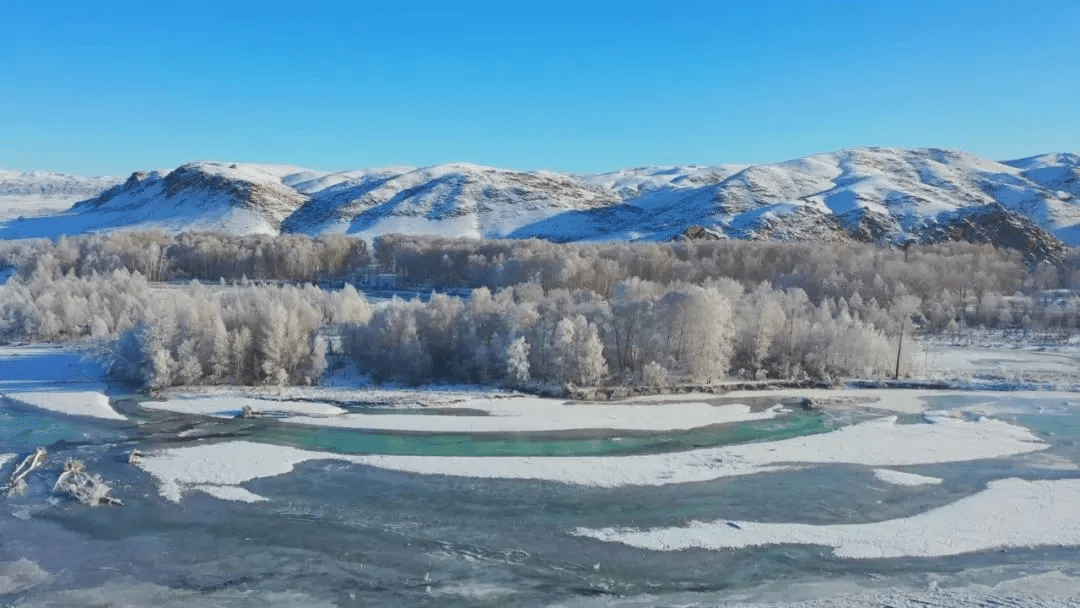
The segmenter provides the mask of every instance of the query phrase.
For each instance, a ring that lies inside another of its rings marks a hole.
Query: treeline
[[[317,382],[325,367],[325,342],[319,334],[324,328],[350,323],[367,323],[372,311],[365,297],[348,284],[343,290],[330,291],[308,286],[255,284],[245,281],[228,285],[191,283],[181,286],[153,287],[140,272],[118,269],[106,274],[79,276],[72,272],[55,276],[43,265],[27,277],[13,276],[0,289],[0,342],[53,341],[87,338],[103,340],[114,372],[152,388],[194,384],[230,384],[253,385],[311,384]]]
[[[60,237],[55,241],[44,239],[16,241],[0,241],[0,265],[18,269],[20,276],[27,279],[31,274],[59,276],[73,273],[80,278],[122,269],[140,274],[152,282],[196,279],[206,281],[238,281],[243,279],[306,282],[344,277],[369,264],[371,259],[367,241],[340,235],[325,235],[314,238],[295,234],[275,236],[260,235],[242,236],[214,233],[191,233],[169,234],[162,231],[127,231],[108,234],[90,234]]]
[[[1059,266],[1044,262],[1031,268],[1019,253],[983,245],[957,242],[893,249],[858,243],[809,243],[753,242],[732,240],[661,243],[625,243],[557,244],[540,240],[486,240],[386,235],[374,240],[376,260],[386,271],[396,273],[405,284],[439,287],[487,287],[494,289],[533,281],[546,289],[587,290],[608,298],[620,282],[632,278],[668,285],[680,283],[701,285],[710,280],[732,279],[749,291],[764,282],[778,289],[800,288],[815,306],[826,300],[847,300],[856,311],[865,302],[884,307],[906,296],[918,298],[920,319],[927,330],[938,331],[983,325],[990,327],[1073,330],[1080,321],[1080,301],[1073,294],[1047,295],[1048,291],[1064,289],[1080,292],[1080,253],[1073,249]]]
[[[365,298],[350,286],[335,292],[322,290],[315,287],[236,285],[223,289],[211,289],[196,282],[183,289],[171,289],[166,297],[153,298],[147,308],[147,316],[122,334],[110,348],[115,372],[137,379],[146,386],[156,388],[178,385],[211,384],[276,385],[316,384],[326,367],[325,342],[319,335],[320,330],[334,324],[367,323],[372,311]]]
[[[664,285],[633,278],[616,284],[609,299],[586,290],[545,289],[538,283],[519,284],[493,293],[481,286],[465,299],[435,293],[428,302],[396,300],[376,309],[370,323],[350,326],[345,335],[348,352],[376,378],[416,383],[436,379],[526,386],[531,383],[585,386],[612,384],[712,383],[728,379],[732,372],[744,379],[814,379],[827,381],[845,377],[880,378],[894,372],[899,353],[902,374],[909,371],[913,348],[897,353],[905,319],[915,311],[911,297],[889,310],[865,302],[854,314],[847,302],[828,299],[814,305],[800,288],[777,290],[764,283],[747,292],[737,282],[721,279],[698,285],[679,283]]]
[[[435,379],[518,386],[707,383],[732,379],[802,379],[879,378],[913,371],[915,332],[958,333],[971,326],[1075,332],[1080,318],[1080,300],[1071,289],[1080,259],[1074,254],[1061,264],[1028,267],[1018,255],[979,245],[951,244],[891,250],[858,244],[797,244],[738,242],[561,245],[540,241],[488,241],[389,236],[376,240],[377,262],[412,284],[428,287],[475,287],[467,298],[434,293],[428,301],[396,299],[373,307],[352,287],[331,292],[310,285],[269,285],[243,277],[286,282],[305,276],[352,276],[370,260],[365,243],[344,237],[238,237],[150,232],[92,235],[48,241],[0,242],[0,259],[16,271],[0,289],[0,340],[11,342],[89,338],[107,341],[116,370],[152,387],[192,384],[299,384],[316,382],[323,370],[328,336],[340,337],[346,354],[375,379],[419,383]],[[154,281],[200,276],[212,282],[161,286]]]

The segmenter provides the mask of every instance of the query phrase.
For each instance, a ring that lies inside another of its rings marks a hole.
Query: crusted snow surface
[[[16,457],[16,454],[0,454],[0,468],[1,468]]]
[[[897,425],[892,417],[854,425],[828,433],[782,440],[671,453],[614,457],[462,457],[369,455],[347,455],[309,451],[288,447],[238,441],[163,450],[144,456],[140,466],[158,479],[162,496],[178,501],[186,487],[196,485],[236,485],[255,478],[274,476],[290,472],[297,463],[312,460],[338,460],[409,473],[487,478],[535,479],[590,486],[660,485],[704,481],[731,476],[768,472],[808,464],[847,463],[875,466],[898,466],[962,461],[1008,456],[1041,450],[1049,447],[1024,428],[988,419],[975,422],[948,420],[933,424]]]
[[[1011,478],[991,481],[985,491],[915,516],[872,523],[819,525],[738,521],[689,522],[686,526],[643,530],[616,528],[592,529],[578,528],[575,534],[652,550],[674,551],[695,548],[718,550],[777,544],[808,544],[832,547],[835,556],[847,558],[941,557],[1003,547],[1068,546],[1080,545],[1080,522],[1074,507],[1080,503],[1080,479],[1033,481]]]
[[[1,393],[0,397],[12,400],[18,403],[69,415],[86,416],[113,420],[127,420],[112,408],[106,395],[95,391],[39,391],[35,392]]]
[[[875,469],[874,474],[879,480],[896,485],[907,486],[913,486],[934,485],[942,483],[942,479],[934,477],[920,475],[911,473],[896,471],[889,469]]]

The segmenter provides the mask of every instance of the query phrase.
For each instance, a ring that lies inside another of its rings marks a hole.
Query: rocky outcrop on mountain
[[[681,236],[686,240],[720,240],[722,236],[712,231],[706,229],[699,225],[694,225],[684,230]]]
[[[173,201],[178,205],[183,205],[188,200],[197,198],[200,193],[225,200],[228,205],[247,211],[260,217],[276,230],[280,228],[281,223],[307,202],[308,198],[285,184],[277,177],[272,174],[236,164],[225,165],[214,163],[191,163],[172,171],[163,178],[162,185],[166,200]]]
[[[1031,220],[1015,213],[1010,212],[999,205],[989,205],[970,213],[944,221],[936,230],[927,235],[926,241],[942,240],[963,241],[974,243],[985,243],[1018,251],[1030,261],[1048,261],[1056,263],[1063,259],[1067,251],[1065,244]]]

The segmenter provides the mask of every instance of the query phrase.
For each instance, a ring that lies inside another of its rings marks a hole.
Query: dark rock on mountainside
[[[934,228],[928,240],[946,240],[993,244],[998,247],[1013,249],[1021,253],[1028,261],[1046,261],[1057,263],[1062,261],[1068,246],[1031,220],[1015,213],[1010,212],[999,205],[989,205],[966,215],[949,220]]]

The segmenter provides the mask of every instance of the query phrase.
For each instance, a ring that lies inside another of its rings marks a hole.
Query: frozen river
[[[1080,394],[895,391],[792,391],[723,396],[681,395],[596,406],[518,396],[499,398],[468,390],[428,392],[320,389],[262,398],[222,392],[149,404],[123,386],[105,384],[101,370],[60,349],[19,348],[0,351],[0,476],[6,478],[16,461],[40,445],[50,450],[46,466],[30,475],[27,496],[0,499],[0,605],[29,606],[651,606],[753,603],[939,605],[988,604],[1067,605],[1080,589]],[[61,465],[71,456],[110,482],[125,506],[89,508],[49,492]],[[253,420],[232,417],[244,404],[268,415]],[[146,454],[140,467],[127,463],[133,447]]]

